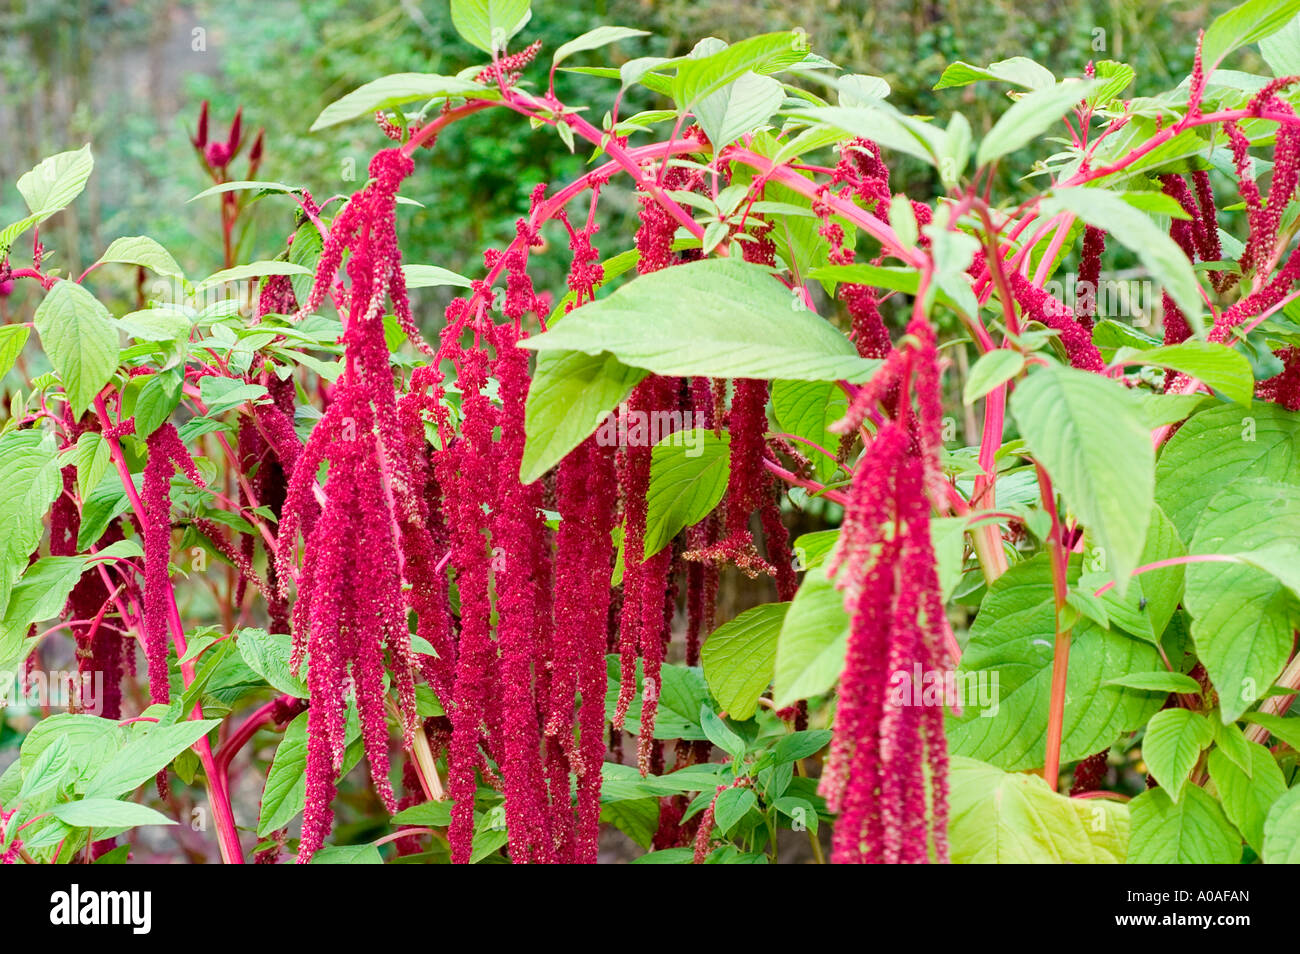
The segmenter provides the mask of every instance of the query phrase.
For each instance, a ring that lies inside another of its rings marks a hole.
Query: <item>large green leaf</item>
[[[1204,562],[1187,566],[1185,604],[1193,619],[1192,632],[1198,655],[1219,694],[1223,721],[1232,721],[1263,695],[1287,663],[1293,644],[1293,630],[1300,622],[1300,602],[1284,582],[1262,568],[1240,563]],[[1293,486],[1262,480],[1236,480],[1211,499],[1189,547],[1190,553],[1241,555],[1248,560],[1250,552],[1280,545],[1293,549],[1300,536],[1300,497]]]
[[[1142,756],[1153,778],[1177,801],[1180,797],[1182,789],[1199,758],[1201,751],[1210,745],[1214,737],[1213,725],[1202,715],[1183,708],[1173,708],[1158,712],[1149,720],[1142,745]]]
[[[1211,69],[1229,54],[1242,47],[1265,39],[1275,34],[1300,12],[1300,0],[1248,0],[1217,17],[1205,32],[1202,53],[1206,68]]]
[[[1211,407],[1190,417],[1164,446],[1156,466],[1156,499],[1174,524],[1182,540],[1189,543],[1211,498],[1230,483],[1241,478],[1266,478],[1300,488],[1300,415],[1270,403],[1260,403],[1247,408],[1228,404]]]
[[[307,729],[308,713],[304,712],[294,718],[287,727],[275,753],[264,787],[257,830],[258,837],[264,837],[288,824],[304,808],[305,794],[305,774],[307,755]],[[347,733],[348,746],[345,755],[342,775],[351,770],[361,758],[363,747],[359,744],[360,728],[354,709],[349,714]]]
[[[1124,804],[1102,800],[1081,801],[1052,792],[1040,776],[1008,772],[975,760],[958,756],[951,759],[949,774],[949,841],[953,863],[1037,864],[1042,863],[1075,864],[1123,863],[1129,838],[1129,811]]]
[[[1178,246],[1152,218],[1116,194],[1101,189],[1077,187],[1057,189],[1041,203],[1041,215],[1050,216],[1062,211],[1070,212],[1089,225],[1102,229],[1136,254],[1140,262],[1167,291],[1195,328],[1199,328],[1203,304],[1196,275],[1189,261]]]
[[[303,680],[293,675],[290,669],[290,638],[288,634],[271,634],[263,629],[250,627],[240,630],[237,641],[237,647],[246,664],[280,692],[304,699],[308,697],[307,687]]]
[[[948,737],[954,753],[984,760],[1012,772],[1044,765],[1056,619],[1049,554],[1043,553],[1014,566],[995,581],[982,602],[958,670],[958,677],[992,682],[997,696],[992,706],[974,706],[968,701],[960,716],[949,718]],[[1074,628],[1070,648],[1061,751],[1062,762],[1075,761],[1107,748],[1124,732],[1139,728],[1162,704],[1165,694],[1107,684],[1111,678],[1122,673],[1158,670],[1162,666],[1156,647],[1116,631],[1102,629],[1083,619]],[[1077,578],[1078,565],[1071,567],[1070,578]]]
[[[672,96],[681,110],[689,109],[707,96],[720,90],[750,71],[768,72],[804,59],[806,44],[801,35],[793,32],[777,32],[750,37],[705,56],[681,58],[678,62],[677,72],[672,85]]]
[[[553,66],[557,65],[566,58],[575,53],[596,49],[617,41],[638,36],[649,35],[647,31],[617,26],[600,26],[583,34],[578,37],[563,44],[553,54]]]
[[[660,440],[652,449],[650,480],[646,501],[647,512],[643,555],[648,558],[670,543],[681,530],[702,520],[717,506],[726,492],[729,476],[730,437],[724,431],[721,438],[706,427],[674,432]]]
[[[1240,838],[1213,797],[1199,786],[1188,786],[1183,798],[1176,803],[1162,787],[1148,790],[1129,803],[1131,826],[1128,862],[1144,864],[1236,864],[1241,858]]]
[[[545,333],[527,339],[520,345],[540,352],[579,351],[593,356],[608,352],[624,364],[664,375],[813,380],[865,380],[879,363],[860,358],[846,337],[809,309],[764,268],[729,259],[711,259],[679,265],[636,278],[607,297],[581,306]]]
[[[37,430],[10,431],[0,436],[0,525],[5,528],[0,540],[0,610],[7,606],[12,588],[42,539],[45,514],[62,489],[57,452],[52,437]]]
[[[525,429],[527,437],[520,468],[520,479],[527,484],[542,476],[598,428],[605,414],[626,399],[635,385],[649,373],[643,369],[628,367],[607,351],[589,355],[580,351],[559,350],[539,352],[525,407]]]
[[[843,596],[826,576],[824,566],[819,565],[807,572],[787,612],[780,631],[773,677],[773,702],[780,709],[803,699],[827,692],[835,683],[843,668],[851,620],[843,606]]]
[[[790,603],[778,602],[762,604],[748,610],[714,630],[707,638],[701,652],[701,661],[705,678],[712,694],[731,719],[746,720],[754,714],[760,697],[772,679],[780,630]]]
[[[1122,598],[1113,587],[1100,597],[1111,623],[1153,644],[1157,644],[1182,599],[1185,567],[1179,563],[1161,568],[1147,571],[1133,577]],[[1159,507],[1154,507],[1144,546],[1138,562],[1143,566],[1184,556],[1186,550],[1171,522]],[[1086,573],[1080,580],[1080,589],[1087,593],[1094,592],[1107,577],[1105,573]]]
[[[162,771],[181,753],[192,746],[210,730],[220,724],[219,720],[200,720],[151,727],[132,739],[109,760],[92,778],[86,791],[86,797],[116,798],[130,792]]]
[[[1288,790],[1274,802],[1268,813],[1264,827],[1264,848],[1261,859],[1267,864],[1300,864],[1300,786]]]
[[[1150,437],[1124,387],[1099,375],[1053,365],[1034,372],[1015,390],[1010,407],[1033,456],[1047,471],[1066,504],[1092,532],[1096,546],[1103,548],[1106,567],[1121,596],[1124,592],[1144,546],[1152,510],[1154,486],[1154,453]]]
[[[1300,12],[1292,17],[1288,24],[1270,36],[1260,41],[1260,51],[1275,76],[1281,77],[1300,73]]]
[[[1250,753],[1250,773],[1234,763],[1222,749],[1216,748],[1211,751],[1208,760],[1209,775],[1218,791],[1224,812],[1256,853],[1262,854],[1264,849],[1266,820],[1273,805],[1287,790],[1286,781],[1272,754],[1263,746],[1253,742],[1247,742]]]
[[[59,374],[75,415],[80,415],[89,405],[117,368],[119,356],[118,332],[107,309],[86,289],[72,281],[60,281],[55,284],[38,306],[34,315],[34,325],[40,337],[43,349]]]

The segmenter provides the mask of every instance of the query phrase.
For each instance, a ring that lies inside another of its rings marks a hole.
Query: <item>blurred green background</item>
[[[44,238],[67,268],[83,268],[117,235],[148,234],[163,242],[193,277],[221,267],[217,200],[186,201],[208,184],[187,140],[202,100],[211,99],[215,138],[241,103],[248,134],[266,126],[266,156],[257,177],[310,187],[318,199],[356,189],[370,155],[387,142],[373,124],[355,122],[314,134],[306,132],[321,107],[366,81],[401,70],[453,73],[484,58],[456,36],[443,0],[225,0],[219,3],[134,0],[6,0],[0,12],[0,223],[17,219],[23,210],[12,182],[45,155],[92,142],[97,168],[85,196],[48,226]],[[575,58],[574,63],[608,63],[642,55],[677,55],[708,34],[730,41],[773,29],[803,28],[814,50],[851,70],[885,77],[894,89],[892,100],[905,111],[943,115],[961,108],[980,131],[1006,107],[1002,90],[994,84],[931,92],[945,64],[960,58],[979,64],[1018,54],[1033,56],[1061,75],[1079,72],[1090,59],[1121,59],[1137,68],[1139,91],[1155,91],[1177,82],[1190,68],[1197,29],[1231,4],[1225,0],[1050,2],[899,0],[597,0],[591,3],[534,0],[534,17],[514,45],[542,39],[547,51],[601,22],[644,28],[653,35]],[[405,259],[476,274],[483,248],[507,241],[536,181],[565,182],[581,170],[586,157],[570,155],[552,131],[532,130],[514,114],[490,111],[454,125],[422,159],[403,192],[427,205],[402,209]],[[257,202],[238,257],[248,261],[275,254],[291,226],[290,200],[275,197]],[[587,105],[597,121],[617,91],[612,81],[568,74],[557,81],[562,100]],[[895,183],[922,198],[933,194],[928,171],[903,166]],[[543,257],[539,285],[555,288],[563,256]],[[662,104],[642,89],[632,94],[623,114]],[[633,215],[635,206],[616,186],[608,194],[615,214]],[[608,229],[597,241],[606,255],[615,249]],[[29,254],[30,242],[18,242],[15,263]]]

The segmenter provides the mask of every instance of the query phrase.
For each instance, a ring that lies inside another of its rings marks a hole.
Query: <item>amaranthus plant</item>
[[[157,241],[120,237],[81,275],[63,270],[41,227],[79,196],[93,170],[89,147],[51,156],[15,183],[32,214],[0,232],[0,294],[26,285],[36,306],[0,327],[0,364],[10,397],[1,437],[0,662],[17,752],[0,778],[0,857],[6,864],[144,860],[587,863],[631,857],[647,863],[1274,862],[1300,857],[1299,721],[1287,714],[1300,684],[1300,200],[1300,0],[1247,0],[1201,32],[1190,76],[1172,90],[1135,95],[1144,78],[1112,59],[1064,77],[1026,58],[947,67],[935,89],[998,83],[1009,101],[991,128],[897,111],[885,80],[827,61],[796,31],[700,42],[684,57],[635,56],[643,31],[604,25],[550,52],[528,39],[528,0],[451,0],[453,22],[484,58],[452,76],[408,72],[373,80],[326,107],[308,130],[269,124],[244,154],[239,111],[225,139],[211,137],[206,103],[190,138],[212,185],[194,205],[221,227],[222,269],[194,282]],[[404,206],[458,198],[404,194],[411,172],[439,156],[440,131],[502,109],[587,157],[574,182],[534,184],[513,239],[468,276],[403,257]],[[275,138],[368,121],[376,148],[359,189],[326,199],[255,175]],[[242,215],[254,201],[280,204],[283,239],[263,259],[243,262]],[[607,102],[563,103],[554,81],[566,69],[609,81]],[[899,161],[928,170],[933,192],[908,196],[890,182]],[[1256,42],[1275,76],[1231,70],[1232,55]],[[111,312],[113,278],[136,278],[137,309]],[[534,283],[547,255],[569,266],[564,288]],[[661,108],[623,115],[632,86],[660,98]],[[433,314],[426,288],[455,289],[450,305]],[[614,44],[626,54],[618,66],[585,65]]]

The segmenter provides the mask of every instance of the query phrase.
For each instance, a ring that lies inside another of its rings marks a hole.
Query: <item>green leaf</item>
[[[93,432],[83,432],[78,439],[75,455],[77,474],[76,486],[79,497],[85,499],[104,477],[110,462],[110,447],[100,434]]]
[[[62,489],[57,452],[52,438],[37,430],[12,430],[0,436],[0,526],[5,527],[0,539],[0,609],[9,604],[12,587],[27,566],[30,555],[37,549],[43,535],[45,514]],[[9,658],[0,652],[0,659]]]
[[[301,191],[301,187],[287,185],[279,182],[256,180],[239,180],[220,183],[206,189],[190,198],[187,203],[211,196],[236,191],[251,191],[256,190],[263,193],[296,193]],[[310,228],[315,231],[315,225],[311,223]]]
[[[1037,139],[1054,125],[1073,108],[1098,89],[1101,84],[1095,80],[1084,81],[1067,80],[1054,86],[1035,90],[1018,99],[997,121],[981,142],[976,155],[976,165],[982,166]]]
[[[396,73],[367,83],[325,107],[312,124],[309,131],[314,132],[382,110],[390,109],[412,102],[452,96],[462,96],[486,99],[498,98],[500,94],[490,88],[467,79],[424,73]]]
[[[1292,649],[1294,627],[1300,623],[1300,602],[1292,591],[1273,575],[1257,567],[1239,563],[1202,562],[1187,565],[1185,604],[1192,617],[1192,634],[1198,654],[1219,694],[1223,721],[1231,722],[1260,698],[1286,665]],[[1250,551],[1278,545],[1291,546],[1300,534],[1300,498],[1292,486],[1268,481],[1239,479],[1211,499],[1189,548],[1191,554],[1234,554],[1249,558]]]
[[[1274,802],[1268,813],[1264,827],[1264,841],[1262,859],[1265,864],[1300,864],[1300,786],[1288,790]]]
[[[949,772],[949,837],[952,862],[970,864],[1046,863],[1087,864],[1123,863],[1129,838],[1129,810],[1124,804],[1106,800],[1077,800],[1052,792],[1040,776],[1006,772],[970,758],[952,757]]]
[[[1251,748],[1242,731],[1235,722],[1225,725],[1220,719],[1210,719],[1215,732],[1215,742],[1222,755],[1248,775],[1253,775],[1253,757]]]
[[[706,703],[701,706],[699,717],[699,723],[707,739],[720,749],[726,752],[734,758],[740,758],[744,755],[746,747],[743,739],[734,731],[715,713],[710,705]]]
[[[4,378],[13,367],[22,351],[29,336],[29,330],[26,325],[17,324],[0,326],[0,379]]]
[[[708,738],[699,723],[701,707],[708,706],[713,709],[704,678],[699,668],[676,665],[664,665],[661,670],[661,683],[654,735],[656,739],[674,739],[703,740]],[[618,655],[609,655],[606,660],[609,677],[606,699],[607,720],[612,716],[618,699],[620,669]],[[634,698],[628,710],[624,729],[634,735],[639,734],[643,684],[639,663]]]
[[[1300,415],[1270,403],[1258,403],[1246,408],[1236,405],[1218,405],[1193,415],[1163,447],[1156,469],[1156,498],[1185,541],[1190,541],[1213,495],[1240,478],[1266,478],[1300,488]]]
[[[18,179],[16,185],[38,223],[71,203],[83,190],[94,166],[89,143],[80,149],[61,153],[48,157]]]
[[[303,810],[305,798],[305,773],[307,757],[307,727],[308,713],[304,712],[295,717],[286,728],[274,756],[265,782],[257,831],[258,837],[265,837],[288,824]],[[360,761],[363,746],[355,744],[360,735],[360,727],[353,709],[349,714],[347,732],[348,747],[345,753],[342,775],[351,770]]]
[[[1053,87],[1057,82],[1052,72],[1031,59],[1023,56],[1017,56],[995,62],[986,67],[979,67],[959,60],[946,67],[937,84],[932,88],[936,91],[952,87],[959,87],[986,80],[1004,81],[1029,89],[1040,89]]]
[[[216,375],[206,375],[200,379],[200,397],[207,406],[207,416],[214,417],[237,408],[246,403],[259,401],[267,396],[267,389],[263,385],[245,383],[242,379],[221,377]]]
[[[113,375],[119,361],[118,332],[107,309],[83,287],[71,281],[61,281],[56,283],[37,307],[34,316],[34,325],[40,337],[42,347],[59,374],[75,415],[81,415]]]
[[[762,604],[745,611],[710,634],[702,646],[701,659],[705,678],[714,697],[732,719],[747,720],[755,713],[759,699],[771,681],[775,666],[777,644],[782,624],[791,604],[778,602]]]
[[[664,375],[813,380],[865,380],[879,363],[860,358],[848,338],[808,309],[764,268],[730,259],[713,259],[688,263],[640,276],[603,299],[583,305],[546,333],[526,339],[521,346],[540,351],[580,351],[593,356],[607,351],[624,364]]]
[[[748,38],[706,56],[681,58],[672,85],[672,96],[680,110],[689,110],[701,100],[738,79],[748,71],[770,72],[777,68],[795,63],[805,58],[804,43],[800,35],[793,32],[776,32]]]
[[[766,123],[784,102],[785,92],[781,83],[769,76],[747,72],[730,84],[699,101],[693,110],[699,123],[715,147],[726,145]]]
[[[1248,742],[1251,759],[1251,771],[1247,773],[1218,748],[1211,750],[1208,760],[1209,774],[1218,792],[1224,812],[1257,854],[1262,854],[1265,842],[1265,824],[1271,807],[1288,789],[1282,773],[1271,753],[1259,743]]]
[[[638,36],[648,36],[648,31],[617,26],[600,26],[583,34],[578,37],[563,44],[557,49],[553,57],[553,66],[556,66],[566,58],[576,53],[597,49],[620,40]]]
[[[412,826],[445,827],[450,824],[452,802],[443,800],[427,802],[410,807],[401,811],[392,817],[392,823],[397,826]]]
[[[1199,695],[1202,690],[1198,682],[1185,674],[1166,671],[1151,671],[1130,673],[1106,680],[1106,685],[1114,685],[1151,692],[1189,694]]]
[[[1131,826],[1128,862],[1135,864],[1236,864],[1242,855],[1240,839],[1215,799],[1199,786],[1189,786],[1183,798],[1175,803],[1163,788],[1148,790],[1129,803]]]
[[[1182,599],[1185,567],[1179,563],[1133,576],[1125,593],[1122,597],[1112,588],[1099,597],[1110,620],[1131,634],[1156,645]],[[1186,550],[1172,524],[1159,507],[1154,507],[1144,546],[1138,560],[1139,565],[1144,566],[1185,555]],[[1093,593],[1108,576],[1103,571],[1080,576],[1080,590]]]
[[[1251,712],[1245,714],[1243,718],[1246,722],[1260,725],[1268,730],[1272,736],[1300,752],[1300,719],[1294,719],[1262,712]]]
[[[1057,188],[1041,204],[1040,215],[1049,216],[1061,211],[1068,211],[1086,223],[1102,229],[1137,255],[1139,261],[1169,293],[1195,329],[1199,329],[1203,304],[1195,271],[1185,255],[1164,229],[1157,225],[1153,219],[1114,193],[1099,188]]]
[[[727,836],[746,815],[757,807],[757,796],[748,788],[728,788],[718,795],[715,805],[714,822],[721,835]]]
[[[641,847],[649,849],[658,828],[660,807],[658,798],[645,797],[636,799],[625,800],[601,805],[600,822],[612,825]],[[654,852],[652,856],[661,852]]]
[[[219,724],[220,720],[183,721],[172,725],[158,725],[148,729],[140,737],[134,737],[103,766],[92,778],[86,792],[87,797],[97,796],[115,798],[130,792],[162,771],[177,757]]]
[[[167,307],[141,309],[124,315],[117,322],[119,327],[137,340],[167,343],[188,339],[193,325],[190,316],[181,310]]]
[[[834,685],[843,668],[851,619],[843,607],[843,597],[826,576],[824,567],[819,566],[807,573],[786,613],[779,636],[773,676],[773,703],[778,708],[788,707],[799,700],[826,692]]]
[[[1222,392],[1233,401],[1246,406],[1251,404],[1254,391],[1254,378],[1249,360],[1242,353],[1222,344],[1191,339],[1179,344],[1147,350],[1121,359],[1123,364],[1142,364],[1174,369],[1185,373]]]
[[[407,288],[436,287],[442,286],[471,287],[471,280],[447,269],[431,265],[410,264],[402,266],[403,277]]]
[[[1186,709],[1173,708],[1157,712],[1149,721],[1142,744],[1142,756],[1151,774],[1161,787],[1169,791],[1173,800],[1178,801],[1185,783],[1200,757],[1201,751],[1210,745],[1214,737],[1212,725],[1204,716]]]
[[[291,276],[311,274],[311,270],[305,266],[281,260],[265,260],[241,265],[219,271],[204,279],[195,286],[194,295],[198,296],[207,290],[229,282],[241,281],[252,278],[283,275]]]
[[[145,267],[160,275],[167,277],[184,278],[184,273],[169,252],[157,241],[146,236],[132,236],[115,239],[95,264],[122,263]]]
[[[946,137],[943,131],[919,120],[904,115],[886,103],[880,102],[866,106],[829,106],[794,110],[790,114],[795,118],[836,127],[853,136],[870,139],[882,147],[908,155],[932,165],[938,165]]]
[[[829,430],[829,426],[844,416],[847,409],[847,396],[835,382],[774,381],[771,391],[772,412],[778,426],[783,431],[803,438],[834,455],[841,438]],[[811,447],[795,444],[798,449],[812,462],[816,479],[825,483],[833,476],[838,466],[836,460]]]
[[[372,844],[333,846],[324,846],[311,856],[310,864],[332,865],[337,864],[384,864],[383,860],[377,847]]]
[[[67,774],[72,767],[72,755],[71,748],[66,737],[59,736],[39,754],[31,767],[23,772],[22,786],[18,794],[17,801],[26,805],[36,796],[50,790],[61,787]]]
[[[539,352],[525,407],[525,429],[527,437],[520,468],[520,479],[525,483],[532,483],[553,467],[597,429],[606,413],[626,399],[635,385],[645,378],[648,372],[624,365],[606,351],[592,355],[577,351]]]
[[[1008,349],[996,349],[981,356],[972,368],[963,390],[963,402],[967,405],[971,405],[1000,385],[1018,375],[1025,365],[1025,356],[1020,352]]]
[[[84,569],[85,561],[82,556],[67,557],[44,557],[29,567],[13,587],[0,626],[0,662],[11,659],[18,652],[30,624],[54,618],[59,615],[71,591],[78,581]]]
[[[126,828],[144,825],[171,825],[177,823],[158,812],[146,806],[109,798],[86,798],[80,800],[58,804],[49,809],[48,813],[68,825],[77,828]]]
[[[974,680],[981,694],[996,698],[972,700],[973,690],[967,689],[962,714],[948,719],[949,743],[954,753],[980,759],[1012,772],[1044,765],[1054,651],[1055,617],[1052,574],[1047,552],[1015,565],[995,581],[983,599],[958,670],[958,681]],[[1123,733],[1140,727],[1164,702],[1161,694],[1105,684],[1117,673],[1153,671],[1161,664],[1156,647],[1083,620],[1074,627],[1070,648],[1061,751],[1062,762],[1076,761],[1108,747]],[[1069,568],[1072,579],[1078,572],[1077,562]]]
[[[146,377],[133,403],[128,405],[128,411],[135,419],[135,436],[145,439],[167,420],[180,403],[183,381],[179,372],[169,370]],[[200,379],[200,391],[204,381],[211,380],[210,375]],[[142,379],[134,378],[128,385],[128,395],[134,381]]]
[[[1023,436],[1068,506],[1092,532],[1097,546],[1105,550],[1106,568],[1122,596],[1145,544],[1153,503],[1154,481],[1154,453],[1149,432],[1144,428],[1125,389],[1118,383],[1092,373],[1052,365],[1031,373],[1012,395],[1011,409]]]
[[[652,449],[650,480],[646,501],[647,512],[643,556],[647,558],[662,550],[682,530],[704,519],[718,505],[725,493],[729,477],[730,436],[724,432],[720,438],[707,428],[698,428],[686,431],[677,431],[661,439]],[[598,434],[605,434],[603,425]]]
[[[451,14],[453,25],[462,38],[475,47],[492,55],[505,50],[507,42],[528,22],[531,14],[529,0],[451,0]]]
[[[258,628],[246,628],[239,631],[237,644],[240,654],[249,668],[260,675],[279,692],[305,699],[309,695],[306,684],[292,673],[289,665],[291,640],[288,634],[269,634],[266,630]]]
[[[1300,13],[1281,29],[1260,41],[1260,52],[1276,77],[1283,77],[1300,73]]]
[[[1207,72],[1222,61],[1226,56],[1244,46],[1261,41],[1275,34],[1300,12],[1300,0],[1248,0],[1217,17],[1205,32],[1202,50],[1203,59]]]

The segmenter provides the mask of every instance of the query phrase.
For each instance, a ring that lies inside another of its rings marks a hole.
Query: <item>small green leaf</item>
[[[451,14],[453,25],[462,38],[475,47],[494,56],[505,49],[508,42],[528,21],[531,15],[530,0],[451,0]]]
[[[699,722],[708,740],[734,758],[741,758],[744,754],[746,748],[744,740],[725,723],[713,710],[709,705],[705,704],[700,707]]]
[[[272,686],[280,692],[299,698],[308,698],[307,686],[301,679],[293,675],[289,664],[291,644],[289,634],[269,634],[266,630],[258,628],[244,628],[238,632],[237,644],[240,654],[249,668],[263,677]]]
[[[729,435],[724,432],[720,438],[706,428],[677,431],[663,438],[653,446],[649,487],[646,500],[647,510],[643,557],[648,558],[661,550],[682,530],[702,520],[718,505],[725,493],[729,477]],[[604,424],[597,434],[604,432]]]
[[[1300,786],[1288,790],[1275,801],[1269,810],[1264,827],[1264,842],[1262,859],[1265,864],[1300,864]]]
[[[749,812],[757,807],[757,796],[748,788],[729,788],[720,793],[715,804],[714,821],[719,831],[725,838]]]
[[[647,31],[617,26],[600,26],[583,34],[578,37],[563,44],[557,49],[553,57],[553,66],[556,66],[566,58],[576,53],[597,49],[620,40],[633,37],[650,35]]]
[[[171,825],[177,823],[158,812],[141,804],[108,798],[96,797],[58,804],[49,809],[48,813],[71,827],[80,828],[126,828],[144,825]]]
[[[1147,350],[1121,359],[1123,364],[1146,364],[1181,371],[1222,392],[1233,401],[1246,406],[1251,405],[1255,382],[1249,361],[1243,354],[1223,344],[1191,339],[1179,344]]]
[[[1008,349],[996,349],[981,356],[972,368],[963,390],[963,402],[970,406],[1002,384],[1019,374],[1025,365],[1025,358],[1022,353]]]
[[[63,152],[44,159],[33,169],[18,178],[16,185],[37,222],[41,221],[70,204],[83,190],[93,169],[94,164],[89,143],[78,150]]]
[[[1193,679],[1185,674],[1166,671],[1151,671],[1130,673],[1106,680],[1105,684],[1161,693],[1199,694],[1201,690],[1200,685]]]
[[[132,236],[115,239],[95,264],[122,263],[145,267],[164,277],[184,278],[184,273],[169,252],[157,241],[146,236]]]
[[[1288,789],[1281,770],[1269,751],[1258,743],[1248,742],[1251,755],[1251,772],[1244,771],[1219,749],[1211,750],[1207,763],[1210,776],[1218,792],[1225,814],[1242,834],[1249,845],[1259,854],[1263,853],[1265,841],[1265,824],[1272,806]]]

